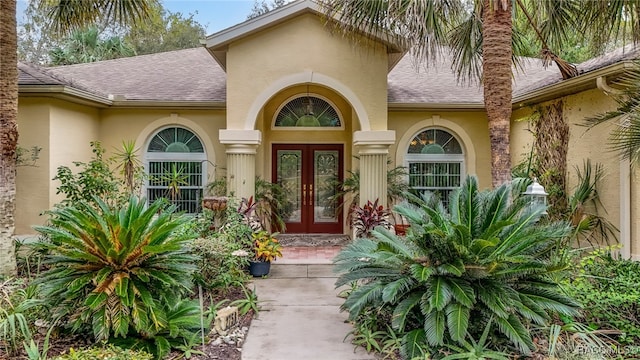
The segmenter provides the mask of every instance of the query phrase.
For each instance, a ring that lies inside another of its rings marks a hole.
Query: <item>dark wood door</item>
[[[343,177],[343,144],[274,144],[272,148],[273,167],[272,172],[272,179],[284,188],[291,211],[285,221],[287,233],[343,233],[342,213],[338,203],[329,199],[338,192],[336,183],[341,182]]]

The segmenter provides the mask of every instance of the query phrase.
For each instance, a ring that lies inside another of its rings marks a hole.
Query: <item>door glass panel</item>
[[[314,187],[313,191],[314,207],[314,223],[334,223],[338,222],[337,214],[337,210],[335,205],[335,201],[330,200],[332,196],[337,193],[336,181],[338,176],[339,164],[339,152],[334,150],[326,151],[315,150],[314,153]]]
[[[301,177],[302,171],[302,150],[277,150],[277,183],[283,187],[287,202],[293,205],[291,215],[283,221],[290,223],[297,223],[301,222],[302,206],[302,181]]]

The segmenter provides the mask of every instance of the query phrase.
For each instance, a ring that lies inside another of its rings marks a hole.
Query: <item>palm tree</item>
[[[513,16],[528,25],[527,30],[534,33],[540,45],[542,58],[547,65],[553,62],[559,67],[563,77],[568,78],[577,75],[574,67],[558,57],[549,48],[560,49],[573,31],[585,35],[593,48],[600,50],[614,39],[625,36],[640,40],[639,4],[636,0],[606,1],[576,0],[552,0],[546,1],[514,0],[435,0],[323,0],[327,16],[340,20],[340,29],[347,33],[359,29],[375,35],[395,34],[419,60],[431,60],[440,52],[447,52],[452,56],[453,66],[462,81],[478,78],[482,81],[490,136],[492,167],[492,182],[495,187],[510,180],[510,143],[509,138],[512,109],[512,65],[524,44],[525,33],[514,30]]]
[[[14,219],[16,187],[15,179],[16,175],[16,153],[18,138],[17,124],[18,92],[17,49],[16,0],[1,0],[0,5],[0,62],[0,273],[11,273],[15,271],[15,266],[13,236],[15,225]],[[121,23],[136,23],[148,15],[150,7],[156,4],[158,0],[117,0],[91,1],[57,0],[50,1],[40,0],[40,5],[50,7],[51,20],[55,28],[62,33],[67,33],[74,29],[93,23],[100,19]]]

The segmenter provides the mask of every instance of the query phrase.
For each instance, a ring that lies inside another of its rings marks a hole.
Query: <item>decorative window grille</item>
[[[427,129],[416,135],[409,144],[409,148],[405,159],[408,164],[409,180],[409,187],[418,194],[423,194],[428,191],[438,195],[445,205],[447,206],[450,193],[461,185],[464,174],[464,156],[461,145],[455,137],[447,131],[439,129]]]
[[[307,94],[307,95],[296,97],[288,101],[277,110],[275,119],[274,126],[280,128],[321,127],[340,128],[342,125],[341,118],[338,112],[328,101],[317,96]]]
[[[201,140],[192,132],[184,128],[176,127],[170,127],[159,131],[151,140],[148,146],[146,156],[146,168],[148,176],[146,189],[148,201],[151,203],[159,199],[163,198],[176,205],[178,211],[189,213],[198,213],[201,209],[201,201],[203,193],[206,170],[206,156]]]

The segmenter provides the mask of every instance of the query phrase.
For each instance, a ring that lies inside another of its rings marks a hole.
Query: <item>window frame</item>
[[[166,186],[157,186],[151,185],[151,179],[150,166],[152,162],[167,163],[199,163],[201,167],[200,179],[201,185],[194,185],[180,186],[181,190],[199,190],[200,192],[196,200],[182,200],[185,202],[195,202],[195,206],[196,212],[184,211],[188,214],[196,214],[201,212],[201,202],[206,187],[208,158],[207,157],[206,148],[202,139],[197,133],[188,127],[174,124],[162,127],[153,132],[145,144],[144,163],[144,167],[147,178],[145,181],[144,192],[147,202],[151,201],[149,191],[153,189],[166,189]],[[149,147],[153,139],[160,133],[165,130],[171,128],[180,128],[188,131],[194,135],[202,147],[202,152],[167,152],[149,151]],[[178,209],[182,208],[176,203],[181,200],[174,201],[166,198],[172,204],[178,205]]]

